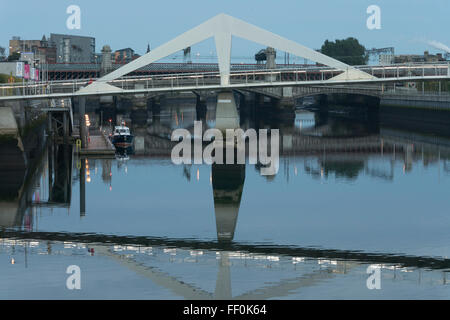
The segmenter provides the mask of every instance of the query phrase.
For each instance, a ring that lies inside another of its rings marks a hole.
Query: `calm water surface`
[[[323,116],[298,109],[295,119],[281,123],[241,120],[241,128],[280,128],[281,150],[279,170],[276,176],[261,176],[259,165],[174,165],[170,159],[170,143],[166,138],[175,127],[192,128],[196,109],[188,106],[168,106],[156,117],[150,115],[147,124],[130,125],[137,138],[134,154],[115,159],[80,159],[68,148],[49,145],[16,199],[2,200],[0,252],[0,299],[60,299],[101,298],[124,299],[357,299],[450,298],[450,231],[450,138],[384,127],[377,122],[358,119],[351,120],[340,114]],[[82,290],[66,289],[67,269],[70,265],[79,265],[82,277]],[[381,269],[381,290],[369,290],[366,284],[370,264]],[[209,106],[204,125],[214,126],[215,110]]]

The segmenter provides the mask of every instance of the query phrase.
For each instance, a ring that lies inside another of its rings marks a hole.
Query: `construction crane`
[[[263,49],[261,50],[257,53],[255,55],[255,59],[257,62],[257,64],[261,64],[264,63],[262,62],[267,60],[266,53],[266,49]]]

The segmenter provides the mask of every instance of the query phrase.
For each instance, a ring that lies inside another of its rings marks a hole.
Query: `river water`
[[[0,222],[0,299],[380,299],[450,299],[450,210],[450,138],[384,126],[375,119],[352,118],[340,113],[325,115],[298,109],[293,119],[284,122],[240,119],[242,128],[279,128],[281,145],[278,174],[263,177],[260,165],[176,165],[171,162],[168,137],[174,128],[191,128],[196,117],[195,106],[169,105],[143,124],[131,124],[136,146],[132,153],[113,159],[79,159],[70,148],[48,144],[15,198],[1,200],[2,215]],[[81,290],[68,290],[69,266],[79,266]],[[215,109],[209,105],[203,123],[214,127]]]

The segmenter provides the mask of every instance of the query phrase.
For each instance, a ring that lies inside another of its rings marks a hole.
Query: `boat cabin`
[[[114,135],[130,135],[130,131],[128,127],[122,126],[116,126],[114,130]]]

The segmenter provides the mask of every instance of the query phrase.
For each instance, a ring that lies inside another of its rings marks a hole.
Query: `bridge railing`
[[[136,76],[123,77],[112,81],[107,81],[107,83],[130,93],[148,92],[152,89],[191,88],[199,88],[207,86],[220,86],[221,81],[220,72],[207,72],[205,73],[188,73]],[[229,77],[231,85],[242,84],[259,84],[263,83],[269,86],[273,83],[287,82],[294,83],[307,83],[311,81],[316,83],[333,84],[329,80],[343,72],[342,70],[337,70],[324,66],[312,66],[300,68],[285,68],[264,70],[232,71]],[[435,77],[450,78],[449,64],[436,63],[438,64],[406,64],[383,66],[357,66],[359,70],[364,71],[379,79],[386,79],[406,81],[410,78],[431,80]],[[65,80],[45,82],[29,82],[6,84],[0,85],[0,97],[11,96],[42,96],[54,94],[73,94],[94,81],[104,81],[101,79],[86,79],[82,80]]]

